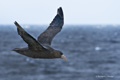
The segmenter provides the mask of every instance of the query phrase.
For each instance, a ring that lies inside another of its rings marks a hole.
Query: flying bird
[[[24,48],[16,48],[12,50],[23,55],[34,58],[39,58],[48,59],[61,58],[65,60],[66,61],[67,59],[63,54],[61,51],[53,49],[51,46],[51,43],[56,34],[60,32],[64,23],[64,17],[62,8],[60,8],[62,7],[58,8],[57,13],[55,17],[52,22],[51,22],[49,26],[44,32],[39,35],[37,40],[34,38],[23,29],[18,23],[18,22],[15,21],[14,24],[16,25],[18,34],[19,34],[24,41],[28,44],[28,47]]]

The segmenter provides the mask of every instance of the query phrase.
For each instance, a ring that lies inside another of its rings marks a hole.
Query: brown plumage
[[[41,34],[40,35],[38,38],[38,40],[37,40],[34,38],[29,34],[15,21],[14,24],[16,25],[18,33],[21,37],[28,45],[28,47],[26,48],[16,48],[12,50],[15,51],[23,55],[34,58],[42,58],[46,59],[59,58],[64,58],[62,59],[67,60],[66,58],[61,51],[56,50],[51,47],[51,44],[52,40],[57,33],[60,32],[64,23],[64,18],[62,8],[60,7],[59,9],[58,7],[57,14],[53,20],[50,24],[48,28]]]

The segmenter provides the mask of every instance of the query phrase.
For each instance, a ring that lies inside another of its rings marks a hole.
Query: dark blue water
[[[116,27],[112,26],[102,27],[94,26],[90,25],[90,26],[85,25],[77,26],[64,26],[64,27],[60,33],[55,37],[52,43],[53,48],[61,50],[68,59],[67,63],[64,60],[60,59],[33,59],[19,54],[10,50],[14,49],[12,48],[19,48],[26,47],[27,45],[21,38],[17,33],[16,28],[14,25],[9,26],[1,25],[0,28],[0,80],[119,80],[120,78],[120,26]],[[37,27],[30,25],[32,26],[25,26],[24,29],[36,38],[42,32],[47,28],[38,26]]]

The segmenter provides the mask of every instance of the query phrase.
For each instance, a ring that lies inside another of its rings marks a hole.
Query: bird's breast
[[[24,51],[22,54],[29,57],[36,58],[45,58],[43,59],[48,58],[49,59],[50,58],[54,58],[54,55],[49,51],[44,51],[32,50],[26,50],[28,51]]]

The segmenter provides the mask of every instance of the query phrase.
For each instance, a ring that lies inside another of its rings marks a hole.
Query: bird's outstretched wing
[[[55,35],[59,32],[60,32],[64,23],[64,17],[63,12],[61,6],[59,9],[58,7],[57,14],[53,20],[50,24],[48,28],[41,34],[40,35],[38,38],[38,43],[39,41],[42,45],[43,44],[51,45],[51,42]]]
[[[14,24],[16,25],[18,33],[22,38],[28,45],[29,49],[34,50],[42,50],[46,48],[42,47],[42,45],[40,45],[40,43],[34,38],[23,29],[15,20]]]

